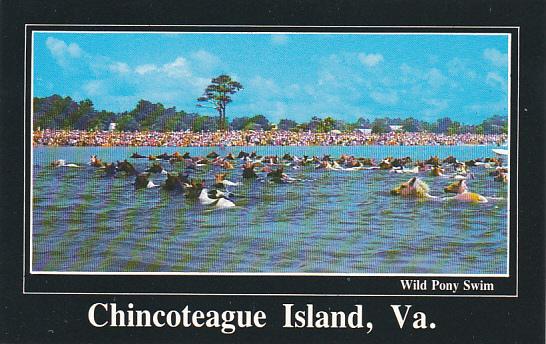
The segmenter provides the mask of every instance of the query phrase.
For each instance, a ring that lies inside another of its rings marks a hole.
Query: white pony
[[[222,192],[217,190],[213,190],[215,195],[218,198],[209,198],[209,189],[203,188],[199,196],[199,202],[203,205],[213,206],[218,209],[225,208],[235,207],[235,204],[231,201],[223,197],[226,195]]]
[[[51,165],[54,167],[81,167],[77,165],[72,163],[68,164],[66,162],[64,159],[59,159],[54,161],[53,161]]]

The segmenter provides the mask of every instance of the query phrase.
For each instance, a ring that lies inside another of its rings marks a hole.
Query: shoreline
[[[173,145],[161,146],[139,145],[53,145],[33,144],[32,148],[64,148],[68,147],[77,148],[149,148],[213,148],[222,149],[235,148],[239,149],[253,147],[251,148],[262,147],[287,147],[285,148],[298,147],[417,147],[462,147],[505,147],[507,146],[492,144],[467,144],[445,145],[380,145],[376,144],[364,145],[234,145],[230,146],[218,145],[196,146],[180,146]]]
[[[202,132],[198,133],[186,131],[180,132],[157,132],[153,131],[131,132],[101,131],[57,130],[46,129],[41,131],[33,131],[32,146],[77,146],[116,147],[247,147],[273,146],[288,147],[367,146],[497,146],[502,147],[508,140],[508,134],[453,134],[422,132],[408,132],[364,133],[356,131],[350,132],[335,132],[321,133],[315,132],[267,131],[228,131]]]

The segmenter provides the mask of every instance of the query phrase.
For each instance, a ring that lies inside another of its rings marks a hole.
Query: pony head
[[[431,170],[431,175],[437,177],[437,176],[441,176],[443,173],[443,171],[440,166],[434,165]]]
[[[466,183],[464,179],[452,183],[445,187],[444,190],[445,193],[455,193],[457,194],[465,192],[467,189]]]
[[[390,191],[391,195],[407,196],[414,197],[426,197],[429,192],[429,188],[427,184],[419,179],[414,177],[409,180],[401,184],[395,188]]]
[[[216,184],[223,182],[227,174],[225,173],[218,173],[216,174],[215,175],[215,183],[218,183]]]

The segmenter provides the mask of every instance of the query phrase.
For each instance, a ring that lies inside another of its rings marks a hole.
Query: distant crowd
[[[191,132],[157,132],[153,131],[137,132],[59,130],[45,129],[34,131],[33,136],[33,145],[60,146],[168,146],[191,147],[230,146],[324,146],[395,145],[411,146],[422,145],[426,146],[445,145],[500,145],[506,142],[508,138],[508,134],[458,134],[452,135],[423,132],[392,132],[380,134],[373,134],[360,132],[340,133],[326,133],[279,131],[249,131],[203,132],[199,133]]]

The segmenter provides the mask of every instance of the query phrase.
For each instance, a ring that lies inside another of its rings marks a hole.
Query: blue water
[[[320,171],[310,167],[286,170],[289,176],[304,180],[293,184],[272,184],[263,180],[243,181],[239,169],[228,171],[228,180],[244,182],[241,186],[233,187],[235,208],[214,210],[187,199],[179,192],[168,192],[158,188],[134,190],[132,177],[106,177],[95,168],[53,168],[48,165],[55,159],[85,165],[93,153],[106,162],[127,159],[134,151],[144,155],[189,151],[191,155],[205,155],[214,150],[221,154],[256,151],[260,154],[330,155],[337,158],[342,153],[378,159],[388,156],[400,157],[409,156],[415,160],[437,155],[442,158],[452,154],[460,160],[493,156],[490,146],[460,146],[410,147],[398,146],[316,147],[250,147],[214,148],[198,147],[35,147],[33,154],[33,196],[32,265],[34,271],[139,272],[170,271],[174,272],[383,273],[502,274],[507,272],[507,185],[493,181],[484,167],[474,167],[472,171],[476,178],[468,181],[470,190],[495,199],[485,204],[428,201],[391,196],[388,191],[413,176],[379,171]],[[419,177],[429,184],[432,195],[445,196],[442,188],[454,180],[420,173]],[[205,179],[210,186],[215,173],[223,171],[220,167],[206,167],[192,173],[192,177]],[[152,164],[146,159],[129,159],[140,172]],[[183,171],[182,165],[170,166],[168,162],[161,162],[167,170]],[[159,174],[151,177],[157,185],[163,182],[166,176]]]

